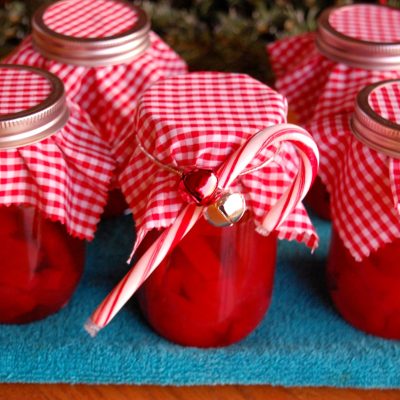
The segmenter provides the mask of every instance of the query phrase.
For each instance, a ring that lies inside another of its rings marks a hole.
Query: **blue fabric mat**
[[[0,326],[0,382],[40,382],[166,384],[182,385],[203,384],[267,384],[293,386],[319,386],[400,388],[400,342],[378,339],[355,330],[340,319],[331,307],[323,286],[323,266],[328,244],[330,228],[329,224],[315,220],[321,237],[321,246],[313,256],[303,245],[281,242],[279,252],[279,262],[273,301],[268,315],[256,331],[240,343],[227,348],[207,350],[185,348],[169,343],[156,335],[144,324],[133,304],[125,308],[97,338],[92,339],[81,329],[85,319],[119,279],[127,268],[124,262],[131,247],[133,227],[129,216],[103,222],[95,240],[88,248],[87,269],[83,281],[69,306],[57,314],[43,321],[23,326]]]

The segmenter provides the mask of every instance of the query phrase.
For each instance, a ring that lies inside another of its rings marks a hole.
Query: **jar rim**
[[[370,96],[375,90],[387,85],[397,84],[400,85],[400,80],[396,79],[392,79],[372,84],[367,86],[359,92],[356,98],[354,112],[351,118],[350,123],[352,132],[356,138],[369,147],[377,151],[395,158],[400,158],[400,124],[386,118],[374,110],[370,103]]]
[[[44,15],[51,6],[65,0],[59,0],[49,4],[45,4],[36,11],[32,19],[32,39],[35,49],[47,58],[53,59],[64,63],[92,67],[113,65],[131,61],[144,53],[150,47],[150,22],[145,11],[125,0],[113,0],[122,5],[137,15],[137,19],[132,27],[125,30],[119,33],[103,37],[79,37],[66,35],[56,31],[47,26],[44,19]]]
[[[355,11],[360,7],[373,7],[400,12],[400,10],[394,7],[377,4],[354,4],[350,5],[331,7],[323,11],[317,20],[318,26],[316,41],[316,46],[321,53],[330,59],[337,62],[346,64],[353,67],[367,69],[390,70],[395,69],[400,67],[400,41],[392,42],[381,42],[358,39],[340,32],[331,24],[330,17],[337,11],[353,9]]]
[[[0,149],[7,149],[19,147],[32,144],[42,140],[50,136],[60,130],[67,122],[69,115],[69,110],[67,105],[64,86],[61,80],[54,75],[46,71],[33,67],[9,64],[0,64],[0,69],[4,69],[26,71],[43,77],[50,85],[51,89],[49,94],[41,101],[37,104],[24,110],[12,113],[0,115]],[[25,90],[29,90],[28,86]]]

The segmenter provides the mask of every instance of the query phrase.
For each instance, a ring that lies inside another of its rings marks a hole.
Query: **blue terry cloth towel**
[[[314,219],[321,238],[321,247],[313,254],[301,244],[285,242],[280,243],[273,301],[268,314],[262,323],[251,335],[241,342],[226,348],[210,349],[185,348],[170,343],[153,333],[140,316],[133,302],[124,308],[105,330],[92,340],[83,329],[84,321],[127,270],[126,259],[131,249],[134,229],[130,215],[113,220],[103,221],[95,240],[88,247],[86,273],[71,303],[57,314],[39,322],[21,326],[0,325],[0,382],[43,382],[156,384],[164,385],[265,384],[292,386],[316,386],[400,388],[400,343],[372,337],[354,329],[343,321],[333,310],[324,287],[323,271],[330,233],[330,224]]]

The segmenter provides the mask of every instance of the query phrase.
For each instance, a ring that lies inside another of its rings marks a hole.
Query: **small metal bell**
[[[183,174],[182,175],[178,188],[178,190],[183,199],[188,203],[193,203],[204,206],[213,202],[216,196],[218,187],[218,179],[212,170],[198,169],[197,168]]]
[[[238,222],[242,217],[246,210],[246,204],[245,199],[243,195],[239,193],[225,193],[214,203],[207,207],[204,216],[207,221],[211,224],[217,227],[226,227]]]

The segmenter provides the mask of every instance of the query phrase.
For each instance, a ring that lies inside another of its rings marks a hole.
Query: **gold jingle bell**
[[[245,199],[243,195],[239,193],[223,193],[219,199],[213,204],[209,205],[206,209],[204,216],[207,221],[214,226],[219,227],[224,227],[232,225],[240,220],[244,214],[246,210],[246,204]]]

